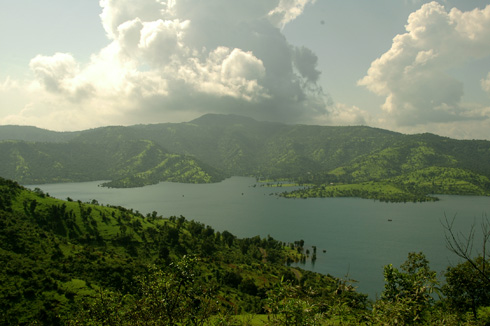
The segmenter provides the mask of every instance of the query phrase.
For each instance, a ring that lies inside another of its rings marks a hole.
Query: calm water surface
[[[373,298],[383,290],[383,266],[390,263],[398,267],[411,251],[423,251],[428,258],[433,269],[439,272],[444,271],[445,267],[458,261],[445,247],[444,230],[441,224],[445,215],[451,218],[456,216],[455,227],[465,233],[474,222],[478,224],[483,214],[490,211],[490,198],[466,196],[439,196],[440,201],[427,203],[382,203],[370,200],[349,198],[303,199],[290,199],[280,198],[270,194],[286,190],[282,188],[255,187],[255,178],[234,177],[217,184],[182,184],[165,182],[141,188],[123,189],[112,189],[99,187],[100,182],[69,183],[28,186],[32,188],[38,187],[52,196],[62,199],[69,197],[75,200],[88,201],[96,199],[102,204],[118,205],[136,210],[144,214],[155,211],[164,216],[181,215],[211,226],[218,231],[228,230],[239,237],[265,236],[270,235],[280,241],[288,242],[303,239],[307,246],[317,245],[317,262],[313,265],[308,262],[303,268],[340,277],[348,276],[356,280],[359,291],[368,294]]]

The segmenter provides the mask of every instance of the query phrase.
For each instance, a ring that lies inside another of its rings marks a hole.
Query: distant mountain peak
[[[17,140],[35,142],[65,142],[72,139],[76,137],[80,132],[70,131],[65,132],[55,131],[48,130],[33,126],[13,125],[2,125],[0,128],[0,141],[5,140]]]
[[[232,124],[241,123],[248,123],[246,124],[254,123],[258,123],[258,121],[252,118],[234,114],[221,114],[209,113],[202,116],[191,121],[189,123],[200,125]]]

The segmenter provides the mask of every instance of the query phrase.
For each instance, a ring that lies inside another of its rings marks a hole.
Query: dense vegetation
[[[490,141],[456,140],[430,134],[406,135],[370,127],[339,127],[292,125],[256,121],[252,119],[230,115],[207,115],[187,123],[144,125],[125,127],[107,127],[71,133],[60,133],[29,127],[0,126],[0,151],[4,154],[0,160],[0,176],[26,184],[53,182],[99,180],[112,180],[104,185],[115,187],[134,187],[165,181],[200,183],[219,181],[230,175],[253,176],[262,179],[287,179],[309,187],[284,196],[301,198],[312,197],[353,196],[391,201],[417,201],[434,200],[433,194],[490,195]]]
[[[0,142],[0,150],[3,154],[0,165],[0,176],[13,176],[18,182],[34,184],[50,182],[87,181],[96,180],[113,180],[103,184],[109,187],[134,187],[147,185],[165,181],[196,183],[218,182],[224,178],[223,174],[189,156],[169,153],[159,145],[147,140],[117,140],[95,143],[78,142],[62,143],[39,143],[16,141],[6,141]]]
[[[96,323],[107,324],[96,318],[114,318],[112,324],[132,323],[131,318],[143,319],[140,304],[149,309],[149,301],[160,295],[174,296],[172,305],[178,303],[178,307],[165,307],[159,318],[185,319],[191,316],[188,309],[197,309],[192,316],[204,313],[202,317],[235,315],[241,313],[264,313],[269,291],[273,291],[281,282],[293,285],[302,293],[311,287],[316,289],[315,299],[328,301],[334,298],[354,309],[364,308],[366,297],[350,289],[341,295],[334,294],[341,284],[334,278],[286,266],[286,262],[301,260],[303,254],[303,241],[287,245],[270,237],[238,239],[228,231],[216,232],[212,227],[180,217],[161,218],[156,211],[144,217],[137,212],[119,207],[100,206],[95,199],[90,204],[69,199],[65,201],[52,198],[38,189],[30,191],[11,181],[0,179],[0,262],[3,267],[0,271],[0,324],[20,324],[35,321],[48,325],[69,323],[74,324],[87,324],[89,319],[97,319]],[[196,300],[202,300],[202,311]],[[94,315],[94,309],[102,310]]]
[[[380,298],[370,303],[365,295],[356,292],[350,282],[288,266],[287,262],[304,259],[304,240],[286,244],[269,237],[239,239],[227,231],[217,232],[212,227],[180,217],[163,218],[156,212],[143,216],[136,211],[116,207],[99,205],[95,199],[86,204],[69,198],[65,201],[52,198],[38,189],[30,191],[11,181],[0,178],[0,262],[3,267],[0,271],[0,325],[28,324],[45,325],[334,325],[347,324],[370,325],[486,325],[490,320],[490,277],[488,255],[470,257],[467,246],[451,233],[451,223],[447,224],[449,244],[456,245],[455,252],[466,258],[461,264],[448,268],[443,286],[422,253],[411,253],[400,268],[389,265],[384,268],[385,288]],[[488,219],[481,225],[484,233],[483,249],[488,243],[490,232]]]

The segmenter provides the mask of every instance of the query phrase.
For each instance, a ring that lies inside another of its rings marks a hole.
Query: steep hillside
[[[263,150],[263,159],[258,171],[265,176],[280,177],[287,173],[287,177],[297,179],[328,172],[334,169],[348,164],[358,157],[378,150],[388,146],[402,135],[383,130],[366,127],[327,127],[298,125],[289,127],[287,131],[279,133],[265,142]]]
[[[286,244],[269,237],[240,239],[227,231],[216,231],[212,227],[180,217],[163,218],[156,212],[143,216],[136,211],[110,206],[101,206],[95,199],[86,204],[69,198],[65,201],[52,198],[38,189],[30,191],[11,181],[0,178],[0,325],[7,325],[287,325],[414,325],[414,320],[421,325],[485,325],[490,321],[488,311],[490,282],[485,267],[489,262],[477,256],[455,266],[448,267],[442,288],[423,253],[410,253],[399,269],[390,264],[384,267],[385,287],[379,298],[369,304],[365,295],[357,293],[350,282],[288,266],[288,262],[305,259],[304,240]],[[487,230],[489,220],[482,222],[482,230]]]
[[[163,146],[172,152],[194,156],[206,163],[221,170],[230,175],[250,175],[255,174],[261,159],[264,142],[283,130],[289,128],[289,126],[275,123],[259,122],[249,118],[231,115],[219,115],[209,114],[187,123],[173,124],[141,125],[129,127],[135,131],[139,138],[149,139]]]
[[[0,176],[11,178],[25,184],[36,184],[43,183],[98,180],[113,180],[104,185],[115,187],[131,187],[148,185],[164,181],[187,182],[191,183],[216,182],[223,179],[224,175],[213,168],[199,162],[195,159],[187,156],[169,153],[159,145],[147,140],[128,139],[119,141],[102,137],[96,137],[97,141],[72,141],[68,143],[38,143],[18,141],[0,141],[0,150],[3,154],[0,160]]]
[[[351,163],[329,171],[325,176],[326,183],[284,194],[283,196],[292,198],[353,196],[365,198],[371,198],[389,201],[416,201],[437,200],[430,194],[486,195],[490,195],[490,172],[489,165],[485,163],[490,161],[490,152],[489,143],[484,141],[459,141],[428,134],[423,135],[406,136],[390,146],[366,155],[357,156]]]
[[[159,303],[163,294],[170,303],[193,310],[196,316],[202,313],[203,319],[213,315],[245,312],[252,313],[263,313],[271,290],[287,279],[300,289],[316,288],[317,293],[311,299],[318,303],[339,301],[353,309],[363,308],[366,297],[350,289],[341,294],[335,293],[340,284],[334,278],[285,266],[285,262],[300,259],[304,249],[298,246],[299,241],[288,246],[270,237],[263,239],[259,237],[239,239],[227,231],[217,232],[212,227],[180,217],[163,218],[156,212],[145,217],[137,212],[119,207],[101,206],[94,199],[90,204],[70,199],[64,201],[52,198],[38,190],[30,191],[13,182],[0,178],[0,285],[0,325],[10,325],[34,323],[43,325],[76,324],[108,324],[108,318],[114,318],[112,324],[121,318],[138,318],[140,323],[144,320],[137,305],[158,296]],[[164,310],[162,305],[161,313],[178,320],[192,315],[188,309],[184,317],[176,310]],[[174,285],[170,288],[156,288],[164,281]],[[194,305],[198,299],[203,308]]]
[[[384,147],[402,135],[388,131],[366,127],[331,127],[300,125],[289,125],[259,121],[239,116],[209,114],[188,123],[174,124],[142,125],[129,127],[136,131],[139,138],[150,139],[173,152],[192,155],[211,165],[224,170],[230,175],[242,175],[267,176],[273,178],[297,177],[307,172],[311,173],[333,169],[347,163],[358,156]]]

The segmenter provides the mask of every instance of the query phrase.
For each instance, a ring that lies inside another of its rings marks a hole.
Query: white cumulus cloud
[[[334,103],[329,108],[329,114],[322,117],[318,118],[316,122],[323,125],[348,126],[367,125],[371,124],[373,119],[368,112],[365,111],[356,106],[350,106],[343,103]]]
[[[477,113],[487,112],[485,108],[473,108],[461,101],[464,92],[463,83],[451,75],[451,69],[458,67],[473,59],[490,56],[490,5],[482,9],[475,9],[465,13],[456,8],[447,11],[445,7],[434,1],[423,5],[419,10],[410,15],[406,26],[406,33],[398,35],[393,39],[391,49],[372,62],[366,76],[359,80],[358,84],[364,86],[375,94],[386,97],[382,107],[388,116],[395,119],[398,125],[412,126],[417,124],[440,123],[472,119],[478,115],[480,120],[483,116]],[[485,118],[490,117],[484,113]],[[486,84],[482,82],[484,89]]]
[[[308,3],[313,3],[317,0],[280,0],[280,1],[276,8],[272,9],[268,14],[272,22],[277,26],[282,28],[289,22],[293,20],[301,14]]]
[[[62,94],[74,100],[80,101],[91,94],[94,90],[92,86],[80,75],[80,69],[78,64],[70,54],[61,53],[57,53],[51,57],[38,55],[30,61],[30,67],[39,83],[49,92]]]
[[[300,15],[307,4],[315,0],[254,0],[237,2],[226,0],[166,0],[101,0],[101,21],[108,39],[108,45],[92,55],[88,63],[81,64],[70,53],[57,53],[53,55],[39,55],[31,60],[30,67],[35,80],[26,84],[33,85],[22,108],[1,122],[23,121],[53,129],[79,129],[101,125],[145,123],[189,119],[208,112],[225,113],[232,112],[251,116],[258,119],[279,120],[287,122],[308,122],[327,113],[326,97],[318,84],[317,56],[305,47],[298,48],[288,43],[280,28]]]
[[[179,67],[179,78],[199,91],[208,94],[214,94],[220,96],[226,96],[251,100],[258,97],[266,96],[263,87],[260,86],[258,81],[264,77],[265,71],[262,61],[253,56],[252,52],[245,52],[239,49],[231,50],[225,47],[219,47],[215,51],[211,52],[205,62],[201,62],[195,58],[190,60],[187,64]]]

